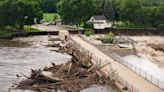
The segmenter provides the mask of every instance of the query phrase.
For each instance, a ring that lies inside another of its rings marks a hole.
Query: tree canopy
[[[38,0],[39,4],[39,5],[41,9],[44,13],[53,13],[57,12],[56,6],[58,1],[60,0]]]
[[[1,1],[0,4],[0,25],[3,26],[9,25],[13,26],[18,25],[20,29],[23,29],[23,27],[25,24],[30,25],[34,24],[34,19],[37,18],[37,21],[41,20],[43,15],[43,12],[40,10],[38,2],[31,0],[4,0],[6,1]]]
[[[90,16],[97,14],[101,11],[101,7],[100,9],[102,2],[101,0],[60,0],[57,6],[58,10],[58,12],[61,16],[61,17],[64,21],[66,23],[76,23],[74,24],[78,25],[82,22],[84,21],[86,22]]]
[[[160,24],[164,23],[163,20],[163,7],[162,0],[60,0],[58,3],[57,8],[58,12],[61,16],[64,22],[76,24],[84,23],[88,20],[90,16],[95,15],[104,15],[108,20],[113,21],[121,21],[126,23],[130,23],[130,24],[146,26],[151,27],[156,27]]]
[[[93,15],[104,15],[107,19],[111,21],[120,22],[120,21],[128,24],[136,25],[140,25],[148,27],[157,27],[162,24],[164,25],[164,0],[0,0],[0,26],[7,25],[19,25],[22,30],[23,25],[29,25],[34,24],[34,19],[37,18],[37,23],[41,20],[43,16],[43,12],[48,12],[46,13],[53,12],[57,12],[61,17],[64,23],[74,24],[78,25],[86,23],[89,18]]]
[[[104,0],[103,13],[104,16],[109,20],[114,20],[115,16],[114,9],[113,5],[112,0]]]

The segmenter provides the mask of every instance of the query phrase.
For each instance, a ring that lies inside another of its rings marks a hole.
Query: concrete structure
[[[70,33],[66,30],[60,30],[59,32],[59,36],[60,40],[66,40],[68,38],[69,34]]]
[[[83,40],[77,36],[72,36],[72,39],[77,43],[81,45],[81,47],[85,48],[85,50],[90,51],[91,54],[102,59],[100,60],[103,61],[104,64],[106,60],[106,62],[108,62],[112,63],[110,64],[113,69],[113,70],[117,70],[119,76],[120,76],[127,81],[125,82],[127,83],[131,83],[133,85],[132,88],[132,89],[134,88],[138,88],[139,90],[139,92],[158,92],[163,92],[163,90],[153,84],[142,77],[131,70],[118,62],[113,59],[99,50],[95,47]],[[130,92],[138,92],[138,91],[133,90]],[[107,71],[110,69],[104,69]]]
[[[104,15],[95,15],[94,17],[93,15],[87,23],[93,24],[95,30],[96,29],[103,29],[110,28],[112,25],[112,23],[108,21],[107,20]]]

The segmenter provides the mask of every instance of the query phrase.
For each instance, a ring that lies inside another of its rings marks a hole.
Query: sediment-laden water
[[[148,59],[147,58],[139,57],[134,55],[130,55],[130,56],[123,57],[125,58],[123,59],[131,65],[130,68],[136,71],[136,73],[140,74],[141,76],[146,77],[146,79],[150,81],[156,85],[160,86],[159,87],[164,89],[164,69],[163,67],[159,67],[159,66]]]
[[[1,90],[0,92],[2,92],[8,88],[11,84],[12,83],[17,80],[16,74],[17,76],[17,74],[21,75],[21,73],[28,75],[30,74],[30,69],[37,69],[42,68],[45,66],[50,66],[51,64],[51,62],[58,64],[64,63],[64,62],[68,61],[71,57],[67,55],[65,55],[51,51],[52,48],[47,48],[49,47],[43,46],[48,44],[47,36],[37,36],[35,37],[23,38],[19,38],[12,40],[0,40],[0,90]]]
[[[53,51],[50,50],[55,48],[45,47],[49,44],[48,39],[48,37],[46,36],[32,36],[34,37],[22,38],[18,38],[11,40],[0,40],[0,92],[3,92],[8,90],[12,83],[16,83],[14,82],[19,80],[17,79],[23,79],[21,78],[17,78],[16,76],[17,74],[23,76],[22,74],[29,75],[30,75],[31,69],[38,69],[43,68],[46,66],[50,66],[52,62],[56,64],[59,64],[64,63],[71,59],[71,58],[69,55],[57,53]],[[94,92],[92,91],[99,92],[120,92],[117,88],[112,86],[113,87],[101,86],[96,85],[91,87],[90,87],[87,89],[82,90],[82,92]],[[20,92],[22,91],[17,91]]]

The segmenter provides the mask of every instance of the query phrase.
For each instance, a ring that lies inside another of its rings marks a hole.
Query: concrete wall
[[[95,24],[94,25],[94,29],[105,29],[106,28],[106,24],[104,23],[97,23]]]
[[[105,54],[109,54],[112,53],[112,52],[117,54],[123,57],[129,55],[133,55],[135,51],[133,50],[135,49],[127,48],[119,48],[119,46],[117,45],[98,45],[98,46],[101,51],[105,52]]]
[[[120,35],[133,36],[140,36],[151,35],[155,35],[164,36],[164,29],[125,29],[111,28],[107,28],[109,29],[99,30],[100,31],[95,30],[96,33],[99,34],[105,34],[111,32],[112,32],[116,35]]]

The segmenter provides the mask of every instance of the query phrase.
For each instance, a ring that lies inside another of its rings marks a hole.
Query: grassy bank
[[[24,31],[22,31],[22,32],[17,29],[18,28],[8,26],[6,27],[0,27],[0,37],[8,37],[18,34],[25,34],[31,32],[42,32],[40,30],[29,27],[31,26],[26,26],[24,27]]]
[[[44,21],[46,22],[53,21],[55,16],[58,16],[56,17],[60,18],[58,14],[56,13],[44,13],[43,18]]]
[[[114,22],[113,25],[114,28],[118,28],[127,29],[136,29],[134,28],[139,29],[164,29],[164,24],[160,24],[156,27],[154,27],[151,25],[147,26],[149,25],[146,26],[142,25],[136,25],[132,23],[128,22],[124,22],[118,21],[119,22]]]

